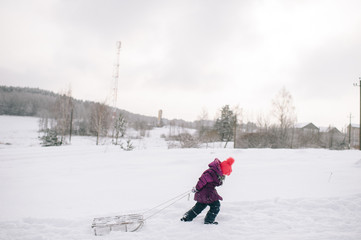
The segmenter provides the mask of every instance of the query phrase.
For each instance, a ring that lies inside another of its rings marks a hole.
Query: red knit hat
[[[232,170],[232,164],[233,164],[235,160],[231,157],[228,158],[228,159],[224,161],[220,164],[222,172],[224,175],[228,175],[229,176],[231,174]]]

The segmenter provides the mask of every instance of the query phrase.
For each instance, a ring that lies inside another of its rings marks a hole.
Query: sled
[[[145,219],[144,221],[143,215],[139,214],[126,214],[128,215],[123,215],[110,217],[106,217],[94,218],[92,225],[92,227],[96,236],[100,236],[108,234],[112,231],[134,232],[139,230],[144,224]]]
[[[100,236],[108,234],[112,231],[133,232],[139,231],[144,225],[146,220],[150,218],[187,196],[189,197],[190,191],[188,191],[171,199],[151,209],[146,211],[141,214],[128,214],[115,216],[94,218],[93,222],[91,226],[96,236]]]

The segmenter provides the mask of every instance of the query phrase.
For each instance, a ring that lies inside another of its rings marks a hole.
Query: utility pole
[[[359,77],[359,84],[355,83],[354,82],[354,86],[358,86],[360,89],[360,118],[359,133],[359,150],[361,150],[361,77]]]
[[[234,144],[233,148],[236,148],[237,147],[236,143],[237,139],[237,114],[235,114],[234,117]]]
[[[351,113],[350,112],[349,119],[350,119],[349,122],[349,130],[348,128],[349,134],[349,149],[351,149],[351,138],[352,124],[351,126],[352,122],[351,120],[352,118],[353,117]]]

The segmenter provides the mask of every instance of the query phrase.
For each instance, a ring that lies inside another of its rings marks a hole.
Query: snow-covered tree
[[[58,146],[62,145],[63,142],[62,142],[55,129],[47,129],[44,131],[44,135],[41,137],[39,137],[42,142],[41,145],[46,147],[51,146]]]
[[[228,141],[232,140],[233,136],[234,127],[236,122],[236,118],[233,112],[230,108],[229,105],[225,105],[221,110],[221,116],[216,120],[215,127],[219,135],[221,141],[226,141],[226,146],[228,142]]]
[[[124,137],[127,127],[127,123],[125,117],[124,118],[123,114],[119,113],[118,117],[115,119],[113,129],[113,144],[118,145],[118,138],[120,138]]]

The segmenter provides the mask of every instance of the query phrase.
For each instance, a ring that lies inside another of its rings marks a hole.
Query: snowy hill
[[[149,136],[135,143],[138,147],[133,151],[123,151],[118,147],[106,144],[96,147],[93,138],[75,137],[72,141],[72,145],[44,148],[37,145],[37,120],[33,118],[0,116],[0,239],[78,239],[214,239],[283,240],[295,239],[304,240],[361,239],[361,153],[355,150],[345,151],[334,151],[313,149],[293,150],[251,149],[225,149],[221,148],[199,149],[169,149],[161,136],[168,129],[156,129],[150,132]],[[221,210],[217,218],[219,225],[215,226],[204,225],[203,220],[206,210],[192,222],[184,223],[179,220],[186,211],[195,204],[193,200],[183,199],[149,219],[141,230],[135,233],[114,231],[105,236],[95,236],[90,228],[93,218],[97,217],[118,215],[126,213],[141,213],[190,189],[195,185],[199,176],[207,167],[208,163],[217,157],[223,160],[230,156],[234,157],[236,161],[231,176],[227,177],[224,186],[218,188],[218,192],[223,196]]]

